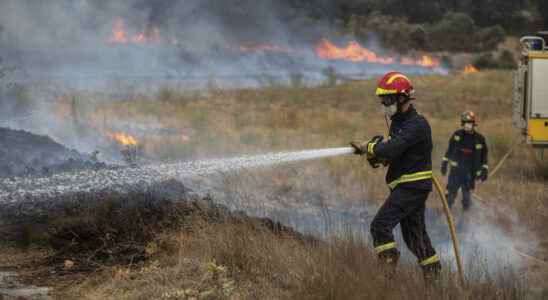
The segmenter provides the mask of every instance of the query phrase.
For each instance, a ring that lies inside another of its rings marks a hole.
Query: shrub
[[[473,61],[473,65],[480,69],[516,69],[517,65],[516,61],[512,53],[508,50],[503,50],[499,56],[497,57],[491,53],[484,53],[477,56]]]
[[[497,62],[493,54],[491,53],[485,53],[478,55],[473,61],[473,65],[480,69],[492,69],[497,68],[498,63]]]
[[[432,41],[433,50],[469,51],[473,48],[471,42],[473,36],[476,29],[474,21],[469,15],[462,13],[458,13],[450,12],[444,16],[444,18],[438,23],[431,26],[429,31]]]
[[[487,51],[495,49],[498,45],[500,43],[504,41],[506,33],[502,27],[497,25],[498,26],[487,27],[480,30],[474,34],[475,47],[470,48],[474,50]]]
[[[508,50],[503,50],[499,58],[499,66],[504,69],[516,69],[517,67],[517,63],[515,58],[512,52]]]

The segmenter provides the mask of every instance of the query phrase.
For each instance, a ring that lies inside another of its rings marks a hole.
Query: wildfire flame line
[[[395,56],[382,56],[367,48],[363,47],[356,41],[350,41],[346,47],[338,47],[326,38],[321,38],[315,46],[315,52],[318,58],[328,60],[343,60],[353,62],[367,62],[387,65],[396,64],[411,66],[418,66],[428,68],[434,68],[440,66],[439,60],[433,57],[426,55],[421,55],[419,58],[406,56],[401,57]],[[131,43],[148,44],[154,43],[154,44],[167,42],[173,44],[178,44],[178,40],[173,37],[165,40],[160,34],[160,29],[155,26],[147,26],[145,30],[138,33],[130,37],[126,32],[124,20],[120,17],[116,17],[114,21],[112,31],[112,35],[106,40],[110,43],[121,44]],[[257,44],[249,43],[236,46],[228,46],[229,49],[233,49],[245,53],[275,52],[280,53],[294,53],[293,49],[286,46],[273,43],[265,43]]]
[[[160,29],[156,26],[147,26],[144,31],[139,32],[130,38],[129,38],[125,28],[125,22],[121,17],[117,17],[114,21],[112,30],[112,34],[107,40],[107,42],[115,44],[125,44],[130,42],[138,44],[151,43],[160,43],[164,42],[160,34]],[[178,44],[178,40],[172,36],[166,41],[172,44]]]
[[[398,63],[402,65],[418,66],[430,68],[436,67],[440,65],[439,60],[427,55],[423,55],[417,59],[409,57],[403,57],[399,58],[387,56],[388,57],[381,56],[369,49],[361,46],[357,41],[350,41],[347,47],[343,48],[336,46],[332,42],[325,38],[322,38],[317,44],[315,48],[317,57],[328,60],[344,60],[354,62],[366,62],[382,64],[386,65]]]

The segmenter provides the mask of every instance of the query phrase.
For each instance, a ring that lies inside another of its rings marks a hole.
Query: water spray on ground
[[[107,190],[122,192],[130,189],[134,186],[149,186],[156,183],[174,179],[181,179],[193,176],[203,176],[218,173],[234,171],[283,163],[315,159],[350,154],[354,151],[352,147],[342,147],[275,153],[256,155],[247,155],[236,157],[163,164],[154,164],[137,167],[116,168],[56,174],[46,177],[13,177],[0,180],[0,203],[7,204],[13,204],[25,199],[30,199],[34,200],[74,193],[89,193]]]

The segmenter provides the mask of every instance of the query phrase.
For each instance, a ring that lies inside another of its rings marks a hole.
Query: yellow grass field
[[[417,267],[404,262],[395,278],[388,278],[376,263],[366,236],[357,237],[351,234],[339,234],[324,241],[306,242],[284,234],[279,235],[251,224],[228,220],[214,222],[197,216],[184,229],[161,232],[145,246],[149,259],[137,264],[106,265],[72,282],[52,283],[59,297],[84,297],[90,299],[459,299],[504,299],[543,298],[548,294],[548,241],[545,232],[548,221],[548,162],[538,160],[519,132],[511,124],[512,73],[504,71],[484,71],[479,73],[412,77],[416,91],[416,107],[431,123],[434,141],[434,172],[440,177],[439,168],[450,134],[460,126],[459,112],[473,109],[478,117],[479,130],[488,140],[490,166],[494,167],[515,143],[519,143],[500,170],[486,182],[478,184],[474,201],[484,209],[489,223],[512,236],[533,237],[529,244],[514,251],[525,261],[518,269],[509,268],[488,276],[468,266],[467,287],[459,287],[455,274],[445,267],[440,282],[433,286],[425,285]],[[222,90],[213,85],[207,90],[181,90],[165,88],[153,96],[136,96],[111,99],[96,95],[75,94],[61,98],[55,112],[67,114],[76,100],[79,122],[105,130],[120,119],[139,124],[159,124],[189,133],[183,137],[141,136],[139,140],[148,159],[169,161],[234,156],[245,154],[346,146],[352,139],[364,140],[387,131],[386,123],[374,95],[375,79],[314,87],[273,85],[255,89]],[[342,156],[278,169],[258,171],[253,177],[254,187],[247,192],[240,186],[251,181],[240,179],[226,184],[252,201],[255,193],[287,193],[293,202],[305,201],[294,195],[312,198],[314,193],[324,194],[325,206],[336,206],[341,200],[354,207],[380,205],[388,193],[382,169],[373,170],[359,157]],[[438,198],[433,192],[428,203],[431,209],[441,212]],[[458,202],[453,211],[458,221],[465,217]]]

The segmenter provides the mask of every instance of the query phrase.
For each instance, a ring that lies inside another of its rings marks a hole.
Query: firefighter
[[[462,193],[462,203],[464,211],[470,209],[470,191],[474,189],[476,180],[486,181],[488,177],[487,155],[488,151],[485,139],[483,135],[476,131],[476,118],[474,112],[468,111],[461,114],[461,124],[462,128],[454,132],[450,139],[448,148],[442,162],[441,171],[444,176],[447,172],[448,164],[451,168],[446,190],[446,194],[449,206],[452,207],[460,187]]]
[[[376,169],[381,164],[389,167],[386,175],[386,179],[390,192],[388,197],[375,216],[370,226],[376,253],[381,261],[394,270],[400,256],[393,234],[393,230],[398,223],[400,225],[404,241],[409,249],[417,258],[419,264],[422,268],[426,279],[435,277],[441,269],[440,259],[432,245],[425,224],[425,203],[432,188],[432,170],[431,155],[433,146],[430,126],[427,120],[417,112],[411,102],[414,92],[411,82],[406,76],[398,72],[389,72],[379,81],[376,93],[385,112],[386,117],[391,119],[388,141],[384,141],[382,136],[377,136],[366,142],[351,142],[356,154],[365,155],[370,164]]]

